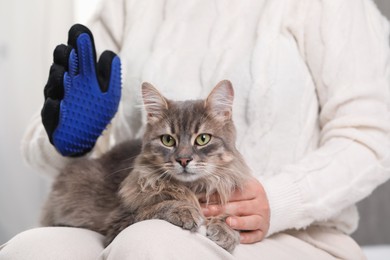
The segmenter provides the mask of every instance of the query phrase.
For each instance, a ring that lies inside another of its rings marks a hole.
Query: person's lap
[[[27,230],[17,235],[5,244],[0,247],[0,259],[52,259],[60,260],[64,259],[96,259],[100,254],[103,249],[102,243],[104,237],[96,232],[85,229],[64,227],[44,227]]]
[[[20,233],[0,248],[0,259],[127,259],[177,259],[254,259],[260,256],[264,259],[354,259],[364,258],[360,249],[350,237],[330,228],[311,227],[305,231],[291,231],[273,235],[258,243],[249,245],[240,245],[235,249],[233,256],[210,240],[199,233],[192,233],[160,220],[150,220],[134,224],[121,232],[107,248],[103,248],[103,236],[95,232],[83,229],[60,227],[37,228]]]

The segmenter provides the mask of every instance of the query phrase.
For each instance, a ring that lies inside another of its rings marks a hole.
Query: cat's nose
[[[187,158],[177,158],[176,160],[184,169],[189,163],[189,162],[193,160],[193,158],[189,157],[185,157]]]

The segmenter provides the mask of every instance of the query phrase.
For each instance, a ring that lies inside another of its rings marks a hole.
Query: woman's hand
[[[258,242],[262,240],[268,232],[270,220],[270,212],[268,200],[263,187],[260,182],[255,179],[252,179],[244,185],[243,190],[234,192],[227,204],[223,206],[215,204],[214,205],[212,200],[210,205],[201,204],[203,213],[207,217],[215,216],[223,214],[230,215],[226,220],[227,224],[234,229],[240,231],[240,239],[242,244],[248,244]]]

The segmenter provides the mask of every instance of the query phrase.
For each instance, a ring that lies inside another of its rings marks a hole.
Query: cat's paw
[[[196,231],[202,223],[203,219],[198,209],[195,207],[191,205],[184,205],[176,207],[171,207],[165,216],[164,219],[169,222],[184,229],[192,231]]]
[[[233,252],[234,248],[240,243],[240,239],[239,232],[232,229],[225,221],[227,216],[223,217],[216,217],[207,219],[206,230],[206,236],[220,246],[229,252]]]

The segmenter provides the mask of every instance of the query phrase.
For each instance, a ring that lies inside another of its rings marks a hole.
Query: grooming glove
[[[117,112],[121,94],[121,63],[119,58],[113,51],[106,51],[102,53],[97,64],[93,35],[88,28],[77,23],[70,28],[68,38],[68,45],[62,44],[56,47],[53,54],[54,62],[50,69],[48,81],[44,89],[45,102],[41,112],[42,121],[50,141],[63,156],[80,156],[89,152],[94,146],[97,140]]]

